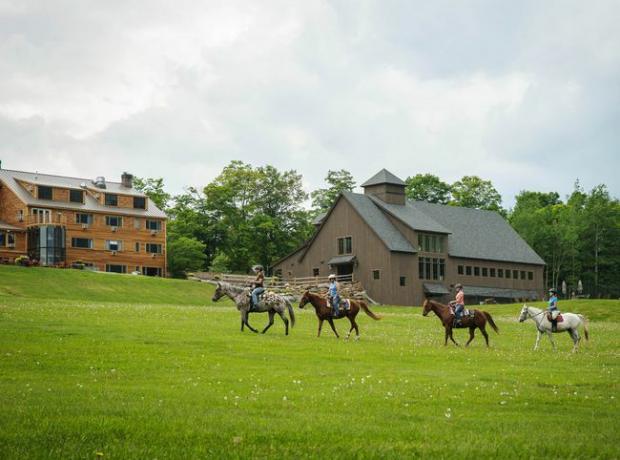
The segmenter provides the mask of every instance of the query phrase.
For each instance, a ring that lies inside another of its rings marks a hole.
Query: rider
[[[558,308],[558,302],[557,291],[554,287],[549,290],[548,313],[549,311],[551,318],[552,332],[557,332],[557,317],[560,312]]]
[[[259,265],[252,267],[256,274],[256,277],[253,283],[253,289],[251,295],[251,303],[250,307],[252,308],[258,305],[259,300],[259,296],[265,291],[264,284],[264,276],[263,267]]]
[[[334,274],[330,274],[328,277],[329,282],[328,295],[330,301],[333,308],[333,312],[334,316],[338,316],[339,312],[340,297],[338,292],[339,286],[336,280],[336,276]]]
[[[462,315],[465,306],[464,293],[462,284],[458,283],[454,286],[456,293],[455,299],[449,303],[455,307],[454,312],[456,321],[459,321]]]

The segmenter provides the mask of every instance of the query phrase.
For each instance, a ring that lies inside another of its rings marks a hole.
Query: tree
[[[319,189],[311,192],[311,196],[313,209],[315,215],[328,210],[333,204],[340,193],[346,191],[353,191],[356,184],[351,173],[343,169],[337,171],[329,170],[325,180],[329,187],[324,189]]]
[[[173,277],[184,277],[185,272],[203,268],[206,260],[205,252],[205,244],[194,238],[190,238],[183,236],[172,239],[168,244],[168,269]]]
[[[138,177],[134,177],[133,182],[133,186],[138,190],[146,194],[156,205],[160,209],[165,211],[172,196],[164,191],[164,187],[163,178],[149,178],[143,179]]]
[[[503,215],[507,214],[501,206],[501,196],[497,190],[493,186],[491,181],[484,180],[476,176],[464,176],[461,180],[454,183],[451,187],[452,200],[449,204],[456,206],[495,211]]]
[[[450,193],[451,189],[450,185],[440,180],[437,176],[430,174],[418,174],[412,177],[408,177],[405,181],[406,185],[406,197],[412,200],[425,201],[433,203],[446,204],[450,201]]]

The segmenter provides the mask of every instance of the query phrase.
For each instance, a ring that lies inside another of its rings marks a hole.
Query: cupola
[[[377,198],[389,204],[405,205],[406,200],[405,189],[406,185],[404,181],[385,169],[383,169],[361,185],[364,190],[365,195],[375,196]]]

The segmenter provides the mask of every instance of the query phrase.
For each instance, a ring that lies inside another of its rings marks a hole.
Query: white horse
[[[557,349],[552,334],[552,324],[547,318],[547,309],[543,310],[535,307],[528,306],[524,304],[519,317],[519,322],[522,322],[531,317],[536,324],[538,333],[534,349],[537,350],[539,345],[540,339],[545,332],[550,340],[554,350]],[[589,338],[588,321],[586,317],[580,314],[568,313],[561,313],[563,320],[557,324],[557,332],[568,332],[574,343],[573,352],[576,352],[581,338],[577,329],[582,325],[584,326],[584,334],[587,341]]]

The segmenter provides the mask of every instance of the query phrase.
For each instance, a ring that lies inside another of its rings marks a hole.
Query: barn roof
[[[34,197],[16,181],[20,180],[38,185],[42,185],[63,188],[84,190],[83,183],[90,189],[95,189],[91,179],[68,177],[37,173],[0,169],[0,179],[21,201],[30,206],[40,206],[46,208],[58,208],[84,211],[101,212],[134,216],[165,218],[165,213],[156,206],[154,202],[143,193],[133,188],[128,188],[117,182],[106,182],[106,190],[95,190],[99,192],[146,197],[148,202],[147,209],[124,208],[104,206],[87,193],[85,193],[85,202],[81,203],[41,200]]]
[[[452,232],[449,229],[445,227],[432,218],[417,207],[416,207],[414,202],[409,201],[404,205],[389,204],[375,197],[370,197],[375,204],[413,229],[421,231],[448,234]]]

